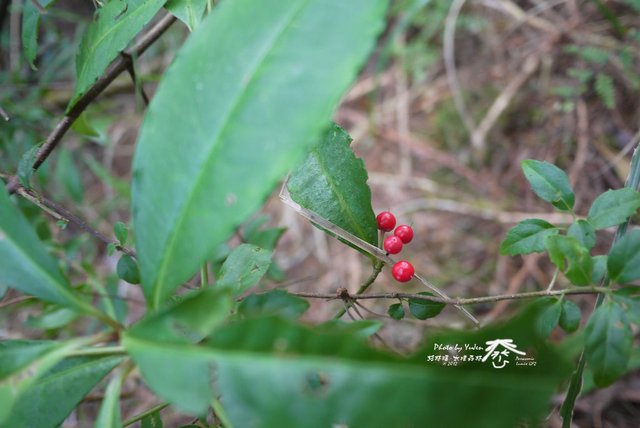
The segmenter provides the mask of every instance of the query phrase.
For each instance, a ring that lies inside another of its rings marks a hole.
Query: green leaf
[[[238,306],[237,311],[239,315],[246,317],[272,315],[277,315],[282,317],[295,319],[300,317],[309,307],[309,302],[302,298],[290,294],[284,290],[273,290],[265,293],[251,294],[243,299]]]
[[[283,227],[267,228],[261,229],[260,227],[266,223],[269,219],[269,216],[261,216],[249,222],[245,227],[243,233],[244,242],[269,250],[274,250],[279,240],[287,229]]]
[[[96,81],[102,75],[109,65],[162,7],[167,0],[111,0],[97,11],[93,21],[88,27],[81,41],[76,61],[76,85],[73,96],[67,108],[67,112],[74,106],[79,99]]]
[[[232,300],[228,291],[215,288],[208,288],[192,292],[180,297],[180,300],[158,312],[148,314],[145,318],[130,329],[130,333],[143,337],[151,338],[169,343],[196,343],[209,334],[222,322],[227,318],[232,306]]]
[[[109,257],[113,255],[117,248],[117,244],[112,242],[107,245],[107,254]]]
[[[4,421],[9,418],[14,407],[33,384],[67,355],[71,351],[85,344],[87,340],[83,338],[64,342],[46,342],[17,340],[0,342],[0,426],[5,426]]]
[[[354,79],[383,25],[387,0],[292,0],[284,2],[279,0],[235,0],[220,3],[189,38],[160,84],[147,112],[136,148],[133,171],[133,209],[137,248],[145,295],[151,307],[157,307],[182,283],[191,277],[214,250],[232,234],[235,228],[260,206],[280,178],[299,162],[320,136],[341,96]],[[185,135],[189,141],[185,151]]]
[[[430,301],[411,298],[408,300],[408,304],[410,312],[415,318],[423,320],[437,316],[444,308],[446,305],[443,303]],[[434,296],[431,292],[421,292],[420,295]]]
[[[611,296],[616,303],[623,308],[625,314],[630,322],[640,326],[640,287],[634,286],[630,286],[621,288],[613,292]]]
[[[595,245],[596,241],[595,229],[587,220],[579,219],[570,225],[567,232],[567,236],[570,236],[574,238],[584,247],[590,251]]]
[[[608,190],[597,197],[594,201],[589,211],[587,220],[597,229],[602,229],[620,224],[624,222],[640,208],[640,193],[630,188],[623,188],[616,190]]]
[[[222,266],[220,273],[215,285],[218,288],[227,288],[233,290],[234,294],[239,295],[251,287],[257,284],[266,272],[271,263],[271,252],[250,244],[241,244],[232,251],[227,258]]]
[[[207,0],[169,0],[166,5],[166,9],[179,19],[186,24],[190,31],[194,31],[199,23],[202,21],[203,16],[207,2]]]
[[[541,310],[536,320],[535,329],[539,337],[545,339],[549,337],[553,330],[558,324],[562,310],[562,304],[558,299],[549,297],[550,298],[541,299],[539,303],[544,309]]]
[[[562,211],[572,211],[575,197],[567,176],[563,171],[551,163],[534,160],[525,160],[521,162],[523,171],[533,190],[540,198],[550,203],[555,207]]]
[[[613,80],[611,76],[601,73],[599,73],[596,78],[595,85],[595,90],[605,106],[609,109],[613,109],[615,106],[615,89],[614,85]]]
[[[383,326],[383,322],[376,320],[359,320],[347,322],[337,319],[332,319],[316,326],[319,331],[329,333],[339,333],[350,334],[361,339],[366,339],[379,331]]]
[[[122,428],[122,421],[120,407],[120,396],[122,385],[126,377],[126,369],[123,368],[121,372],[112,377],[106,389],[103,401],[95,423],[94,428]]]
[[[562,309],[559,320],[559,326],[567,333],[573,333],[579,328],[581,319],[581,313],[580,309],[576,304],[566,298],[562,300]]]
[[[114,234],[116,238],[120,243],[121,245],[125,245],[127,241],[128,237],[128,229],[124,223],[120,221],[119,221],[114,224]]]
[[[591,283],[596,284],[600,283],[604,278],[604,277],[607,272],[607,255],[592,256],[594,263]]]
[[[554,235],[545,237],[545,243],[551,260],[565,275],[574,285],[587,285],[591,284],[592,275],[594,262],[588,251],[577,239],[570,236]]]
[[[79,317],[79,313],[68,308],[54,307],[38,316],[34,316],[30,315],[26,320],[25,325],[30,328],[37,329],[56,329],[67,325]]]
[[[594,311],[585,328],[585,352],[586,360],[593,372],[595,382],[597,386],[603,387],[611,384],[626,372],[632,346],[633,334],[622,308],[614,302],[610,301],[603,304]]]
[[[55,261],[46,251],[31,226],[12,204],[4,186],[0,186],[0,272],[2,272],[2,282],[25,293],[30,294],[47,301],[55,303],[89,313],[97,313],[93,307],[76,297],[67,280],[61,273]]]
[[[302,206],[315,212],[332,223],[373,245],[377,244],[377,225],[371,202],[371,191],[367,183],[368,176],[362,159],[356,158],[350,147],[351,138],[339,125],[332,124],[306,159],[290,176],[287,185],[292,199]]]
[[[607,260],[607,268],[609,277],[614,283],[623,284],[636,280],[640,278],[640,230],[634,229],[627,233],[619,240],[614,244],[609,253]]]
[[[81,175],[77,168],[71,153],[68,149],[61,148],[59,151],[56,167],[56,175],[57,179],[62,185],[67,194],[76,202],[81,202],[84,197],[84,187]]]
[[[544,237],[558,233],[558,229],[552,224],[540,219],[528,219],[519,223],[511,229],[510,229],[500,247],[500,255],[507,255],[529,254],[535,252],[541,252],[545,251],[544,241]]]
[[[117,271],[118,277],[127,282],[131,284],[140,284],[140,275],[138,266],[135,260],[130,256],[124,253],[120,258],[117,264]]]
[[[387,311],[387,314],[392,318],[396,320],[400,320],[404,318],[405,314],[405,312],[402,303],[396,303],[391,305],[390,305]]]
[[[41,13],[32,1],[23,2],[22,16],[21,35],[22,44],[25,58],[33,70],[38,70],[34,63],[37,55],[38,43],[38,35],[40,24]],[[39,0],[39,4],[45,9],[56,0]]]
[[[163,422],[160,415],[160,410],[152,413],[146,416],[141,420],[141,424],[140,428],[163,428]],[[194,427],[199,428],[199,427],[194,425]]]
[[[33,169],[32,167],[35,160],[40,149],[40,145],[37,145],[30,148],[21,158],[19,162],[18,167],[17,174],[21,185],[26,188],[31,188],[30,180],[33,174]]]
[[[425,355],[433,350],[433,344],[409,358],[401,358],[368,348],[363,339],[341,331],[330,332],[325,328],[306,327],[280,318],[246,319],[223,327],[200,346],[164,343],[125,333],[123,343],[140,368],[145,383],[160,397],[188,413],[200,415],[206,411],[213,396],[217,396],[233,426],[280,427],[285,420],[291,426],[326,427],[339,424],[357,427],[396,426],[424,426],[424,421],[438,421],[438,426],[473,426],[478,428],[515,426],[524,419],[534,421],[544,417],[548,410],[548,402],[558,384],[569,371],[568,359],[545,343],[531,342],[532,330],[526,326],[509,324],[500,328],[466,333],[447,332],[439,338],[454,337],[457,343],[481,344],[497,338],[512,337],[520,350],[535,349],[536,366],[525,367],[513,365],[500,370],[493,369],[489,363],[469,363],[459,367],[445,367],[427,362]]]
[[[122,361],[122,357],[73,357],[66,358],[29,387],[13,409],[6,426],[23,427],[52,427],[60,425],[90,390],[109,372]]]
[[[97,138],[101,136],[100,132],[97,130],[89,120],[86,112],[83,112],[73,123],[71,127],[74,131],[81,135],[91,138]]]

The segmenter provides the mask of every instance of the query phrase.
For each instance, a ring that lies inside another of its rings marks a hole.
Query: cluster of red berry
[[[396,222],[395,216],[390,212],[385,211],[378,214],[377,218],[378,229],[384,232],[389,232],[394,230],[393,234],[384,239],[383,246],[384,250],[389,254],[398,254],[402,249],[404,244],[408,244],[413,239],[414,233],[411,227],[407,225],[401,225],[394,229]],[[392,274],[395,279],[400,282],[409,282],[415,273],[415,269],[410,262],[402,260],[394,264],[392,268]]]

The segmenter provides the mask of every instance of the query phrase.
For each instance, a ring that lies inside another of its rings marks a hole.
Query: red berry
[[[377,219],[378,229],[387,232],[392,231],[396,224],[396,218],[391,212],[386,211],[381,213],[375,218]]]
[[[413,276],[415,272],[414,268],[411,263],[406,261],[402,260],[394,264],[392,268],[392,274],[395,279],[399,282],[406,282],[410,281]]]
[[[414,233],[411,227],[407,225],[400,225],[395,229],[394,234],[396,236],[405,244],[408,244],[413,238],[414,237]]]
[[[397,254],[402,250],[403,244],[402,240],[398,237],[393,235],[385,238],[384,242],[383,247],[387,253],[392,254]]]

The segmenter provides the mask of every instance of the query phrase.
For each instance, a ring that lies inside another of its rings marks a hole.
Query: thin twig
[[[596,294],[604,294],[611,293],[611,288],[603,287],[591,286],[593,287],[577,287],[560,290],[540,291],[513,294],[509,294],[471,298],[453,298],[447,299],[440,297],[420,294],[402,293],[395,292],[391,293],[349,294],[345,290],[341,288],[338,293],[289,292],[299,297],[325,299],[329,300],[336,299],[340,299],[344,301],[354,300],[375,299],[410,299],[428,301],[442,303],[449,305],[470,305],[509,300],[525,299],[539,297],[550,296],[573,295]]]
[[[126,51],[126,55],[121,55],[113,62],[111,66],[79,99],[70,109],[49,135],[37,155],[33,165],[33,171],[37,170],[48,157],[56,147],[73,123],[88,106],[118,75],[127,69],[132,60],[132,56],[137,57],[144,53],[148,47],[156,41],[173,23],[176,19],[173,15],[167,14],[145,34],[141,37],[139,41]],[[11,194],[17,190],[19,183],[18,177],[12,177],[7,186],[7,191]]]
[[[371,273],[367,279],[361,285],[355,295],[360,295],[366,291],[373,283],[376,279],[382,270],[384,263],[379,260],[376,260]],[[348,308],[349,303],[345,301],[345,308],[341,309],[336,315],[333,319],[340,319],[345,313]]]
[[[26,301],[31,300],[36,298],[33,296],[21,296],[13,299],[2,301],[0,301],[0,309],[8,306]]]
[[[88,225],[86,221],[68,211],[63,207],[37,193],[18,184],[16,188],[16,193],[38,206],[44,211],[48,213],[58,220],[62,220],[70,223],[93,236],[99,240],[107,244],[113,244],[116,249],[132,257],[136,256],[134,251],[123,246],[117,240],[111,239],[92,227]]]

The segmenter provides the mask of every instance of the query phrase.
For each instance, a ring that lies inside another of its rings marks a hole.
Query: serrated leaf
[[[30,182],[33,174],[33,164],[35,160],[40,149],[40,145],[37,145],[30,148],[21,158],[18,164],[17,174],[21,185],[26,188],[30,188],[31,186]]]
[[[59,151],[56,167],[56,178],[62,185],[67,194],[76,202],[81,202],[84,197],[84,187],[81,175],[76,165],[71,153],[68,149],[61,148]]]
[[[25,58],[33,70],[37,70],[35,64],[35,60],[37,55],[38,43],[38,37],[41,15],[42,15],[40,11],[32,1],[23,2],[22,14],[21,37],[22,45]],[[56,0],[38,0],[39,4],[45,9]]]
[[[220,3],[189,38],[160,84],[147,112],[136,148],[133,171],[133,209],[137,248],[145,295],[151,307],[157,307],[182,283],[192,276],[219,244],[225,241],[245,218],[256,210],[281,177],[301,160],[329,122],[332,112],[359,69],[383,25],[387,0],[294,0],[283,2],[279,0],[235,0]]]
[[[547,236],[558,233],[558,229],[550,223],[540,219],[528,219],[519,223],[511,229],[510,229],[500,247],[500,255],[507,255],[529,254],[535,252],[541,252],[545,251],[544,238]]]
[[[594,311],[585,328],[585,352],[586,360],[593,373],[596,386],[603,387],[611,384],[626,372],[632,346],[633,334],[622,308],[614,302],[610,301],[603,304]]]
[[[408,299],[408,304],[410,312],[415,318],[423,320],[437,316],[444,308],[446,305],[443,303],[417,299],[413,298]],[[430,296],[434,296],[431,292],[421,292],[420,295]]]
[[[140,275],[138,265],[136,261],[130,256],[124,253],[120,258],[117,264],[117,271],[118,277],[127,282],[131,284],[140,284]]]
[[[123,222],[119,221],[114,224],[114,234],[116,238],[120,243],[121,245],[125,245],[127,241],[128,237],[128,230],[126,226]]]
[[[110,0],[97,11],[93,21],[88,27],[82,39],[76,60],[76,84],[73,96],[67,108],[67,112],[74,106],[79,99],[104,72],[109,65],[162,7],[167,0]]]
[[[576,304],[566,298],[562,300],[562,309],[558,323],[561,328],[567,333],[573,333],[579,328],[581,319],[581,313],[580,309]]]
[[[232,290],[235,295],[239,295],[259,282],[271,264],[271,251],[266,250],[251,244],[241,244],[232,251],[227,258],[222,266],[217,280],[215,286],[218,288],[226,288]]]
[[[557,298],[547,298],[545,301],[540,303],[544,307],[540,312],[536,320],[535,327],[536,332],[539,337],[545,339],[549,337],[553,330],[558,324],[562,310],[562,304]]]
[[[602,229],[620,224],[624,222],[640,208],[640,193],[630,188],[623,188],[615,190],[608,190],[597,197],[594,201],[589,211],[587,220],[597,229]]]
[[[635,280],[640,279],[640,230],[635,229],[628,232],[619,240],[614,244],[609,253],[607,260],[607,269],[609,277],[614,283],[624,284]]]
[[[290,294],[284,290],[273,290],[265,293],[255,294],[251,294],[243,299],[238,306],[237,311],[238,314],[245,317],[272,315],[277,315],[282,317],[295,319],[300,317],[309,307],[309,302],[303,298]]]
[[[523,171],[533,190],[540,198],[550,203],[555,207],[562,211],[571,211],[573,208],[575,197],[567,176],[563,171],[553,164],[546,162],[534,160],[523,160],[521,164]]]
[[[579,219],[570,225],[567,231],[567,236],[570,236],[574,238],[584,247],[589,250],[595,246],[596,240],[595,229],[587,220]]]
[[[5,426],[22,427],[52,427],[60,425],[90,390],[109,372],[122,361],[122,357],[73,357],[65,359],[31,385],[16,404]]]
[[[552,263],[558,267],[573,284],[578,285],[587,285],[591,284],[594,262],[587,249],[576,239],[570,236],[556,235],[552,235],[545,238],[545,243]]]
[[[190,31],[194,31],[203,18],[203,16],[207,2],[207,0],[169,0],[166,5],[166,9],[179,19],[186,24]]]
[[[351,137],[341,128],[333,123],[325,133],[304,162],[290,175],[287,185],[292,199],[300,205],[317,213],[327,220],[358,237],[374,245],[377,243],[377,225],[371,203],[371,191],[367,183],[368,176],[362,159],[356,158],[350,147]]]
[[[424,426],[424,421],[437,420],[440,426],[473,426],[479,428],[516,426],[519,421],[543,418],[548,409],[548,402],[558,383],[568,372],[567,358],[544,343],[535,343],[536,367],[507,367],[501,370],[480,364],[461,367],[445,367],[427,363],[425,357],[433,345],[408,358],[401,358],[368,348],[362,339],[340,331],[331,333],[324,328],[305,327],[276,317],[242,321],[221,327],[201,346],[168,344],[125,333],[123,343],[140,368],[144,381],[159,396],[187,413],[202,414],[208,407],[213,396],[218,396],[230,423],[235,426],[277,427],[287,420],[287,425],[322,427],[340,424],[357,427],[392,426]],[[521,350],[533,347],[531,327],[509,324],[499,329],[476,331],[465,334],[453,332],[457,343],[476,343],[499,337],[513,337]]]
[[[394,319],[399,320],[403,319],[405,315],[405,312],[402,304],[400,303],[397,303],[390,305],[387,311],[387,313],[390,317]]]
[[[45,300],[88,313],[96,313],[95,309],[90,305],[79,299],[74,293],[69,283],[60,271],[54,259],[48,254],[31,226],[21,214],[12,204],[4,186],[0,186],[0,272],[2,272],[2,282],[23,292]]]

